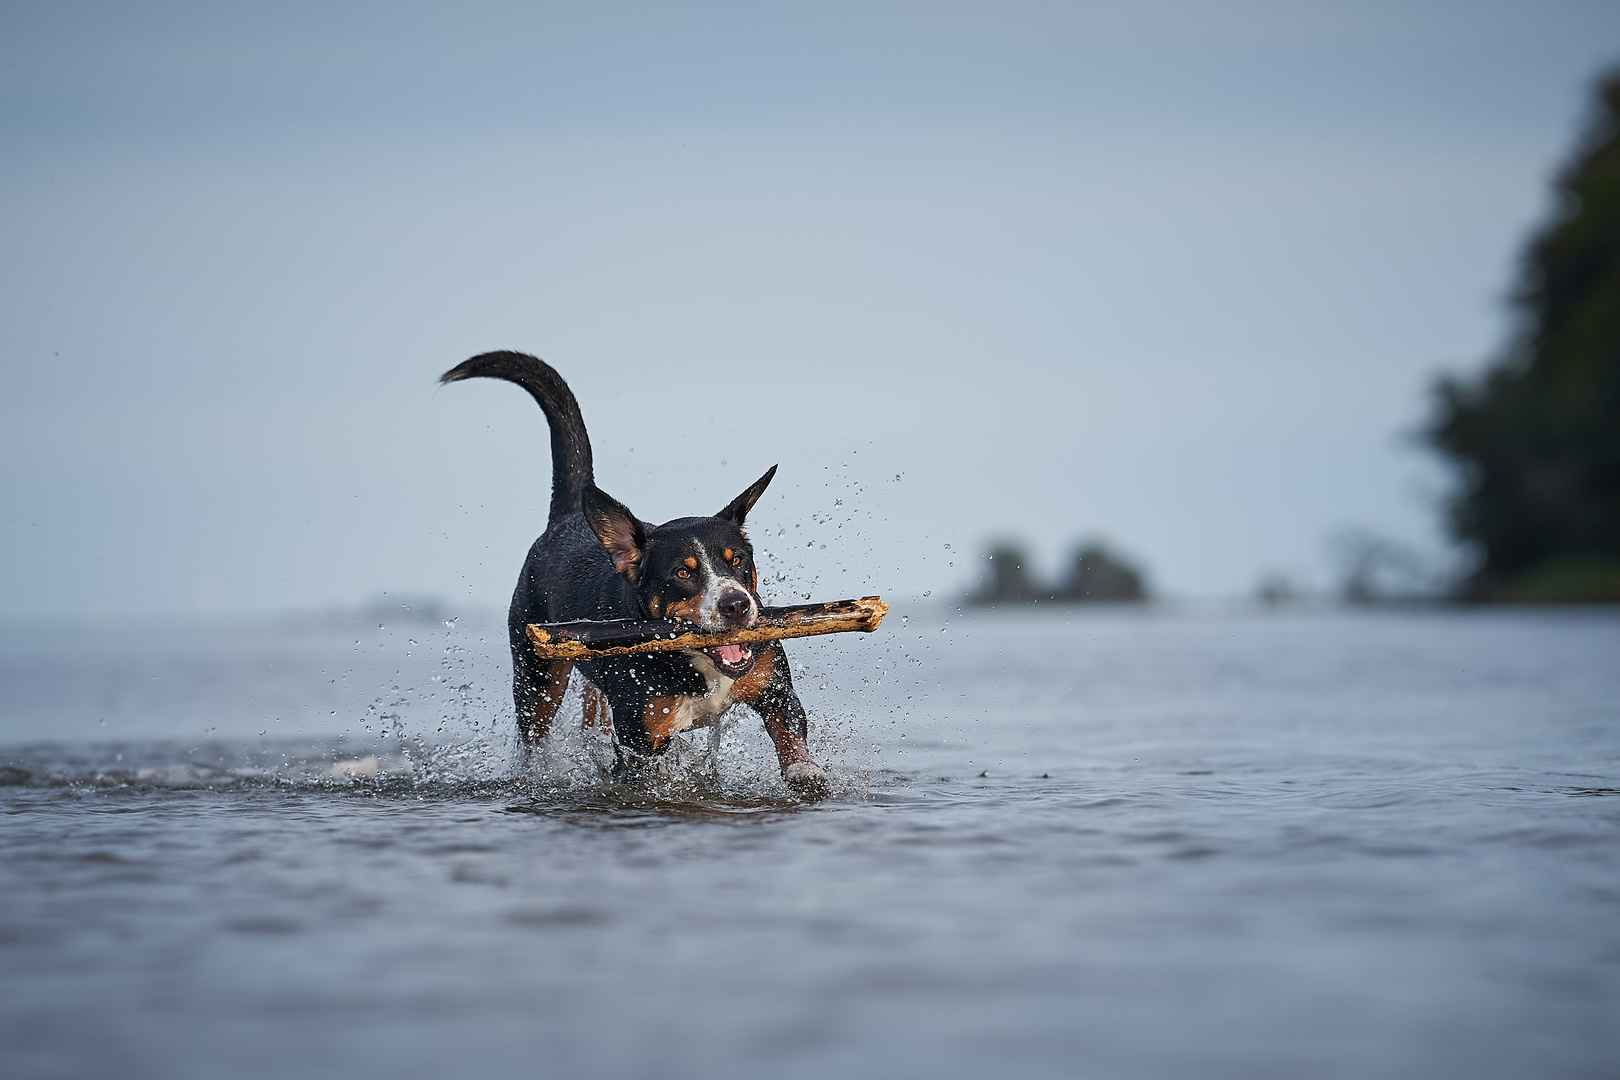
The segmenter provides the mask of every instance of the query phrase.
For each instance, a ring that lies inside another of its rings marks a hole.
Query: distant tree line
[[[1528,244],[1514,301],[1520,315],[1514,339],[1497,362],[1476,379],[1445,377],[1437,384],[1427,440],[1455,465],[1460,479],[1447,509],[1450,532],[1478,552],[1478,568],[1462,588],[1467,597],[1485,600],[1620,600],[1620,72],[1619,68],[1600,81],[1590,126],[1557,182],[1559,204],[1551,222]]]
[[[982,585],[967,597],[970,602],[977,604],[1112,602],[1140,602],[1148,598],[1144,574],[1123,557],[1096,543],[1086,543],[1077,550],[1065,577],[1054,583],[1044,583],[1030,576],[1027,553],[1018,544],[996,544],[986,555],[988,575]]]

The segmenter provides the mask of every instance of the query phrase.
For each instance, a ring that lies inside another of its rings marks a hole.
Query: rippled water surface
[[[503,636],[497,625],[9,626],[0,637],[0,1065],[5,1076],[580,1076],[1613,1077],[1620,1051],[1620,616],[1612,610],[1424,613],[1070,612],[900,615],[876,635],[790,644],[821,755],[840,778],[832,798],[801,803],[776,781],[768,744],[746,713],[714,743],[700,735],[646,782],[617,789],[600,779],[601,748],[571,725],[539,759],[523,762],[509,741]]]

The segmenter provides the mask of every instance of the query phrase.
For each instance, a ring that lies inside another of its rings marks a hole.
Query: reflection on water
[[[1091,611],[921,614],[875,636],[789,645],[836,790],[822,802],[801,802],[777,779],[768,741],[745,713],[715,741],[702,732],[636,785],[606,783],[597,744],[573,726],[534,760],[523,759],[506,730],[501,633],[450,627],[219,634],[183,627],[8,631],[0,659],[0,1064],[7,1075],[658,1075],[1551,1076],[1605,1076],[1620,1041],[1620,618],[1613,612],[1282,614]]]

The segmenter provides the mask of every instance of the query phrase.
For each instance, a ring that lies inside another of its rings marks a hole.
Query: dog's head
[[[775,466],[714,516],[677,519],[657,526],[645,525],[620,502],[591,485],[581,493],[585,519],[601,541],[616,570],[633,584],[645,617],[684,619],[711,633],[754,626],[758,618],[757,572],[752,548],[744,531],[745,518],[775,475]],[[756,653],[750,645],[730,645],[702,650],[720,671],[735,678],[752,668]]]

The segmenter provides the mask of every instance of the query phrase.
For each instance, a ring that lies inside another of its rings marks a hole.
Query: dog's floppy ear
[[[593,485],[586,485],[581,493],[582,507],[586,521],[598,537],[612,560],[615,569],[635,582],[646,546],[645,526],[623,504]]]
[[[778,466],[773,465],[766,473],[715,516],[732,522],[740,527],[744,524],[746,516],[761,496],[775,475]]]

